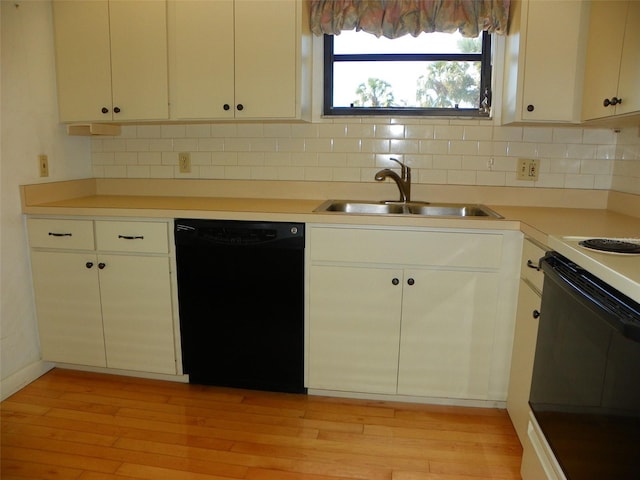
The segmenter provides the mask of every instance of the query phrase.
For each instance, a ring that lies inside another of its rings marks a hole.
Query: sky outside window
[[[390,84],[393,92],[395,105],[401,107],[419,107],[416,102],[417,79],[422,75],[427,75],[429,65],[435,62],[403,62],[399,61],[389,62],[363,62],[334,62],[333,105],[337,107],[350,107],[358,97],[356,93],[358,87],[370,78],[380,79]],[[397,39],[377,38],[373,35],[362,32],[345,31],[334,37],[334,51],[336,55],[347,54],[460,53],[469,53],[469,51],[464,52],[458,47],[463,37],[457,32],[452,34],[444,33],[424,33],[417,37],[406,35]],[[461,67],[470,73],[480,85],[478,62],[461,62]],[[476,47],[470,51],[473,53],[481,53],[481,42],[477,39],[467,39],[475,42]],[[460,107],[467,108],[477,107],[477,104],[461,104]]]

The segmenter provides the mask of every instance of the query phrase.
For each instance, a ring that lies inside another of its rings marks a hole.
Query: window
[[[405,36],[391,40],[383,37],[378,38],[365,32],[344,31],[337,35],[324,35],[324,115],[376,115],[461,116],[488,117],[491,98],[491,35],[484,31],[481,37],[466,38],[457,33],[424,33],[417,37]]]

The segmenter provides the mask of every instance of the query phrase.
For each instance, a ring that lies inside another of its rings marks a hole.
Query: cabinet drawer
[[[168,227],[166,222],[138,222],[116,221],[96,221],[96,235],[97,249],[104,251],[134,252],[145,253],[168,253]]]
[[[523,248],[521,270],[521,278],[526,280],[537,289],[541,292],[543,284],[543,273],[538,267],[539,259],[545,255],[545,250],[541,247],[526,238],[523,244]]]
[[[502,235],[498,234],[455,232],[421,231],[410,230],[406,231],[375,229],[359,229],[315,227],[311,229],[311,259],[315,261],[331,261],[355,263],[376,263],[400,265],[405,264],[481,268],[499,268],[501,263],[502,247]]]
[[[54,248],[80,250],[94,250],[94,238],[93,221],[89,220],[39,219],[41,218],[28,218],[27,220],[29,243],[31,247],[42,248]]]

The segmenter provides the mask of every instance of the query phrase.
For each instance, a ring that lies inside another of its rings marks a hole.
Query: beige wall
[[[57,121],[51,11],[49,1],[11,1],[1,0],[1,19],[1,152],[0,161],[1,193],[0,324],[0,376],[2,396],[15,384],[21,382],[21,372],[37,370],[40,358],[24,226],[18,187],[21,184],[39,182],[37,156],[42,153],[49,155],[51,176],[46,180],[60,180],[91,176],[89,140],[85,138],[69,138]]]

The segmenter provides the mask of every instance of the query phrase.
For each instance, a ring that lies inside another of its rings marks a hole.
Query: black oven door
[[[640,305],[558,254],[551,252],[542,259],[541,264],[545,276],[530,398],[531,409],[567,478],[571,480],[640,479]]]

